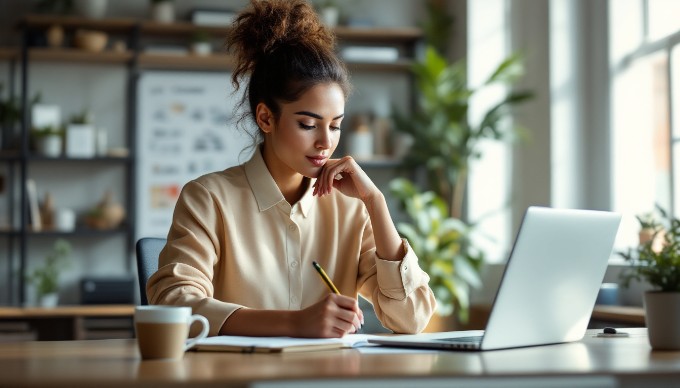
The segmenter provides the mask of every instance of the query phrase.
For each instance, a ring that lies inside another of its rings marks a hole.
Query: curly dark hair
[[[347,68],[335,53],[335,35],[322,24],[312,6],[303,0],[251,0],[251,5],[238,15],[227,38],[227,46],[237,62],[231,79],[237,91],[245,79],[249,77],[246,91],[240,104],[242,107],[247,102],[250,109],[242,118],[249,116],[254,119],[255,107],[261,102],[269,108],[277,120],[280,113],[280,103],[296,101],[305,92],[315,85],[325,83],[335,83],[339,85],[347,99],[351,89]]]

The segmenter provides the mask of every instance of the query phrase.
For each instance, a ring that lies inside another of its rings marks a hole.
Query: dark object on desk
[[[100,278],[88,277],[81,280],[81,304],[87,305],[96,304],[134,304],[134,278],[130,277],[114,278]]]
[[[160,252],[166,244],[166,239],[162,238],[156,238],[148,237],[146,238],[141,238],[136,245],[136,252],[140,298],[141,305],[148,305],[148,301],[146,295],[146,283],[150,276],[158,270],[158,259]]]
[[[615,328],[610,327],[606,327],[603,329],[603,333],[608,334],[616,334],[617,332]]]

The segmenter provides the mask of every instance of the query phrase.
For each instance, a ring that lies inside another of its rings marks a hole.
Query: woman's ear
[[[256,113],[255,115],[256,121],[261,130],[266,133],[271,133],[274,128],[274,116],[271,110],[263,103],[259,103],[256,107]]]

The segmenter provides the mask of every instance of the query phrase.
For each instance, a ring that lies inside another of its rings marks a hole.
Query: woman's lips
[[[322,167],[325,163],[327,159],[326,157],[313,157],[307,156],[307,159],[316,167]]]

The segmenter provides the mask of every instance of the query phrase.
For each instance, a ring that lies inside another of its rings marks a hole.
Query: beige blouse
[[[159,256],[159,269],[147,282],[148,303],[192,306],[194,312],[205,316],[210,321],[210,334],[215,336],[231,314],[241,308],[291,310],[303,309],[321,300],[329,291],[313,267],[312,261],[318,261],[343,295],[355,296],[359,293],[372,302],[378,318],[385,327],[399,333],[415,333],[423,330],[437,305],[428,284],[429,276],[418,267],[418,259],[404,239],[406,255],[399,261],[383,260],[377,257],[371,223],[363,202],[335,191],[321,199],[312,195],[312,183],[300,201],[292,206],[284,199],[258,151],[250,160],[242,165],[202,176],[186,184],[177,202],[166,245]]]

